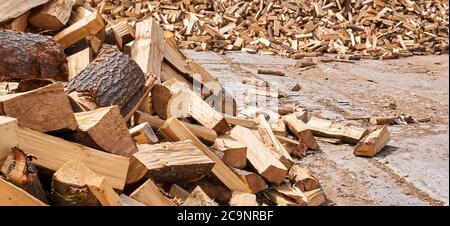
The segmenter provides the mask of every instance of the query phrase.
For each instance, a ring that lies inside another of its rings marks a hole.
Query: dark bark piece
[[[36,34],[16,32],[4,30],[0,30],[0,57],[0,81],[20,80],[27,79],[33,79],[37,78],[42,79],[53,79],[59,81],[67,81],[68,77],[67,60],[61,45],[57,43],[49,37]]]
[[[145,76],[138,64],[125,54],[119,51],[116,47],[105,45],[107,48],[102,49],[98,57],[77,76],[69,82],[67,89],[67,93],[77,92],[78,95],[95,103],[97,108],[118,105],[122,116],[127,115],[140,100],[146,89],[145,82]]]
[[[1,168],[1,173],[5,176],[6,180],[19,187],[43,202],[48,203],[47,197],[39,178],[36,169],[27,155],[23,151],[16,147],[14,147]]]

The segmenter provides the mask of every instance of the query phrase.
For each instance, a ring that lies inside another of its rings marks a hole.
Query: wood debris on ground
[[[299,163],[298,159],[320,150],[321,141],[337,144],[344,143],[355,145],[355,155],[371,157],[381,151],[390,140],[388,127],[363,128],[309,116],[306,109],[288,106],[266,114],[280,116],[274,122],[264,114],[246,118],[237,116],[236,102],[217,80],[198,63],[186,57],[178,48],[193,48],[197,50],[241,50],[253,53],[289,55],[297,59],[329,53],[348,53],[386,58],[417,53],[442,53],[448,50],[448,4],[444,1],[344,1],[203,1],[33,0],[3,0],[0,4],[0,53],[5,56],[0,60],[0,205],[164,206],[269,205],[323,205],[327,201],[318,179],[311,170]],[[278,98],[280,94],[269,90],[249,90],[249,94]],[[259,73],[285,77],[283,71],[261,67]],[[373,124],[393,124],[397,118],[370,118]],[[244,83],[270,88],[269,82],[249,78]],[[310,60],[301,60],[298,67],[308,67],[316,64]],[[293,91],[300,91],[302,86],[298,83]]]

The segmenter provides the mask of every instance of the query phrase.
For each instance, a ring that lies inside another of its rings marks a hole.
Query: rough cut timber
[[[217,133],[213,130],[205,127],[185,122],[182,123],[199,139],[204,143],[207,145],[212,145],[214,144],[217,137]],[[157,130],[163,125],[165,121],[159,117],[148,114],[140,111],[136,111],[134,117],[135,123],[147,123],[153,128],[151,129]]]
[[[239,142],[232,139],[224,138],[220,138],[218,139],[217,139],[213,146],[216,149],[221,152],[222,152],[223,155],[221,159],[224,163],[232,167],[238,168],[239,169],[243,169],[246,167],[247,157],[247,147]]]
[[[239,192],[235,191],[235,193],[234,191],[230,200],[230,206],[258,206],[258,204],[256,200],[256,195],[252,194]]]
[[[98,200],[90,190],[88,186],[88,181],[97,176],[96,174],[81,162],[77,161],[69,161],[63,165],[60,169],[53,174],[52,181],[52,186],[51,197],[53,205],[62,206],[98,206]]]
[[[130,197],[142,203],[147,206],[173,206],[174,204],[163,194],[158,186],[150,179],[149,179],[132,193]]]
[[[271,127],[265,118],[265,116],[261,114],[258,118],[259,120],[259,130],[258,130],[263,142],[266,144],[280,156],[279,161],[280,161],[284,164],[287,169],[289,169],[294,165],[294,161],[284,146],[282,145],[273,132]]]
[[[46,30],[58,31],[62,29],[68,21],[72,11],[72,7],[76,4],[76,0],[51,0],[50,2],[44,5],[39,7],[34,11],[29,19],[30,24],[31,24],[35,27],[40,28]]]
[[[167,139],[173,142],[180,141],[191,140],[193,144],[201,150],[211,159],[215,162],[212,172],[221,182],[231,190],[236,191],[251,192],[244,182],[240,180],[238,176],[227,166],[197,138],[195,136],[184,124],[174,117],[172,117],[163,124],[158,131]]]
[[[49,37],[36,34],[15,32],[14,31],[0,30],[0,55],[2,56],[0,59],[0,81],[11,80],[17,80],[32,79],[36,78],[41,79],[53,79],[59,81],[68,81],[67,60],[61,45],[57,43],[50,38]]]
[[[78,99],[78,103],[91,110],[101,107],[107,107],[115,105],[119,106],[121,115],[125,117],[141,100],[147,91],[145,75],[136,63],[128,56],[119,51],[116,46],[106,46],[100,52],[96,59],[83,70],[80,74],[70,81],[67,87],[67,91],[74,99]]]
[[[123,46],[128,43],[134,40],[134,33],[135,33],[133,29],[129,24],[127,20],[128,19],[124,19],[120,21],[111,26],[112,31],[114,35],[116,42],[116,43],[120,49],[123,49]]]
[[[267,185],[265,181],[261,176],[256,173],[250,172],[248,171],[235,168],[230,168],[242,179],[240,180],[244,181],[251,190],[253,194],[255,194],[267,188]]]
[[[176,183],[191,182],[199,180],[208,174],[216,162],[211,159],[190,141],[182,141],[181,142],[154,144],[156,145],[138,145],[139,152],[134,154],[134,156],[138,161],[144,165],[147,171],[146,176],[158,183]]]
[[[230,125],[237,126],[237,125],[251,129],[258,129],[258,122],[255,121],[257,120],[251,119],[247,119],[233,116],[227,115],[224,116],[226,120]]]
[[[86,68],[90,63],[93,59],[93,54],[91,48],[87,48],[83,50],[72,55],[68,57],[67,56],[68,63],[69,81],[71,80]]]
[[[360,156],[372,157],[374,156],[382,150],[389,142],[391,138],[388,130],[386,126],[384,126],[370,133],[365,137],[356,145],[354,153],[355,155]]]
[[[16,18],[25,13],[31,9],[37,6],[47,3],[50,0],[3,0],[1,1],[0,2],[0,23],[2,23],[10,19]]]
[[[316,141],[314,137],[312,132],[305,123],[297,119],[297,117],[293,115],[289,115],[282,117],[285,122],[288,128],[292,133],[294,135],[300,140],[310,149],[315,150],[319,150],[319,146]]]
[[[231,137],[238,141],[247,146],[247,158],[249,162],[258,172],[262,176],[269,181],[277,184],[281,183],[284,178],[287,174],[287,169],[258,138],[254,135],[252,131],[246,128],[240,126],[236,126],[231,132]]]
[[[16,118],[19,124],[19,125],[33,129],[41,132],[45,132],[67,130],[74,130],[79,126],[75,119],[73,111],[68,98],[61,83],[57,83],[40,88],[29,92],[4,95],[0,96],[0,115],[4,115]]]
[[[47,197],[39,178],[36,169],[27,155],[17,147],[14,147],[2,166],[0,171],[7,181],[8,181],[19,187],[43,202],[48,203]]]
[[[321,119],[313,117],[307,123],[308,128],[312,131],[315,136],[340,139],[344,142],[352,144],[356,144],[365,136],[370,132],[366,129],[362,128],[343,124]]]
[[[27,154],[33,155],[35,157],[34,164],[52,171],[56,171],[68,161],[75,160],[80,161],[100,176],[105,176],[115,189],[123,190],[127,175],[129,164],[129,159],[125,157],[115,155],[103,152],[78,144],[74,143],[42,133],[25,128],[20,128],[17,133],[18,139],[18,146]]]
[[[97,11],[90,14],[86,17],[61,31],[53,37],[55,41],[61,44],[64,49],[68,48],[79,41],[88,36],[92,36],[96,35],[99,31],[105,27],[105,22],[100,13]]]
[[[129,132],[134,140],[135,144],[155,144],[158,142],[158,138],[151,127],[150,126],[147,122],[146,122],[136,126],[129,130]]]
[[[99,201],[100,202],[102,206],[123,206],[121,199],[118,194],[114,191],[110,184],[107,181],[105,177],[96,176],[87,181],[87,184],[90,190]]]
[[[307,167],[302,167],[298,165],[294,165],[290,170],[288,176],[289,179],[292,185],[297,188],[304,192],[314,190],[320,187],[318,180],[314,177],[313,172]]]
[[[185,201],[182,206],[198,206],[196,205],[205,206],[218,206],[218,204],[206,194],[200,186],[197,186],[191,193],[191,197],[190,197],[187,199]]]
[[[100,150],[117,155],[129,157],[138,151],[136,146],[127,128],[124,120],[120,114],[117,106],[112,106],[75,114],[75,117],[79,125],[79,129],[68,136],[70,136],[70,140],[92,148]]]
[[[132,58],[136,61],[143,71],[145,73],[150,73],[155,74],[159,79],[164,55],[164,34],[156,21],[152,19],[147,19],[136,24],[136,30],[134,43],[132,48],[131,53]]]
[[[31,195],[30,194],[11,183],[7,181],[0,177],[0,206],[46,206],[46,204]]]
[[[3,116],[0,116],[0,137],[3,139],[0,139],[0,166],[2,166],[5,160],[11,151],[11,148],[15,147],[18,143],[17,136],[18,124],[16,119],[14,118],[7,117]]]

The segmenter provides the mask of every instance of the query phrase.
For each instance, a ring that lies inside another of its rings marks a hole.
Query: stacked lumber
[[[137,1],[129,3],[118,1],[103,1],[102,10],[112,20],[127,18],[135,19],[153,17],[165,31],[171,31],[179,47],[194,49],[199,51],[206,50],[220,51],[229,50],[240,50],[252,53],[290,55],[297,58],[313,53],[336,53],[375,57],[385,59],[416,54],[426,54],[444,53],[448,51],[449,1],[435,0],[405,1],[401,0],[389,1],[338,0],[334,1],[285,1],[281,0],[269,1],[252,0],[242,1],[223,0],[204,1],[200,0],[180,1]],[[94,6],[100,5],[100,1],[93,0],[89,2]]]

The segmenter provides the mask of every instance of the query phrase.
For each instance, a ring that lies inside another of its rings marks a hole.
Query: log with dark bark
[[[60,81],[67,81],[68,77],[67,60],[61,45],[57,43],[49,37],[36,34],[16,32],[4,30],[0,30],[0,57],[0,81],[30,79],[52,79]]]
[[[14,147],[1,168],[1,172],[6,179],[6,180],[19,187],[43,202],[48,203],[47,197],[45,192],[39,179],[36,168],[34,166],[31,162],[29,158],[23,151],[16,147]]]
[[[72,97],[76,96],[80,99],[86,100],[79,103],[85,106],[88,110],[93,110],[100,107],[106,107],[114,105],[118,105],[122,116],[126,116],[141,100],[147,90],[146,83],[146,77],[140,68],[138,64],[125,54],[119,51],[116,47],[107,45],[101,51],[97,58],[83,70],[80,74],[70,81],[67,91]],[[84,104],[84,101],[91,103],[91,106],[86,106],[90,104]]]

